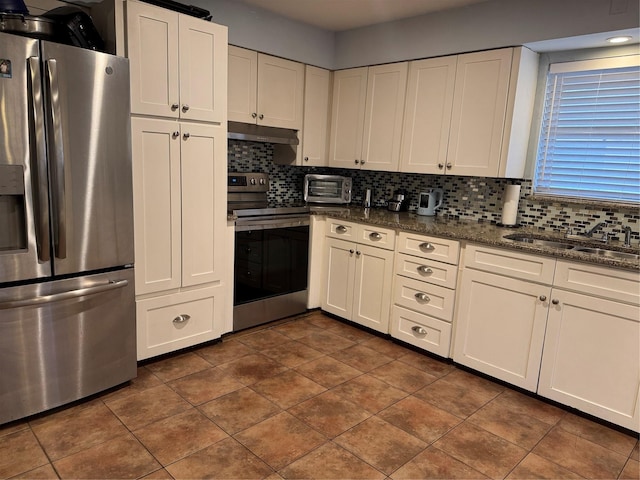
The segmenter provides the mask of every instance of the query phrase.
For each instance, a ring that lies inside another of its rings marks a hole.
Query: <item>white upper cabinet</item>
[[[304,120],[302,134],[302,166],[327,166],[328,162],[327,147],[331,84],[331,71],[307,65],[305,69]]]
[[[298,130],[302,130],[303,118],[304,86],[304,64],[266,55],[242,48],[229,46],[228,120]]]
[[[227,27],[136,1],[126,1],[127,21],[127,55],[130,61],[131,77],[131,113],[221,123],[226,122],[226,99],[225,95],[227,76],[227,66],[225,60],[227,53]]]
[[[491,177],[523,177],[537,76],[538,56],[525,47],[501,49],[411,62],[404,122],[401,171],[432,174],[439,173]]]
[[[408,62],[399,63],[339,71],[334,73],[334,89],[331,130],[329,165],[334,167],[355,168],[383,171],[397,171],[399,163],[403,116],[408,68]]]
[[[400,170],[404,172],[417,173],[438,173],[442,171],[438,166],[446,163],[448,141],[454,90],[457,57],[452,56],[410,62],[404,120]]]

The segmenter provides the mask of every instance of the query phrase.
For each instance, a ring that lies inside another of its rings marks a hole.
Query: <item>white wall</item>
[[[193,0],[193,4],[211,10],[214,22],[229,26],[229,40],[232,44],[330,69],[345,68],[515,45],[545,40],[639,27],[640,9],[638,0],[493,0],[456,9],[343,32],[333,33],[298,22],[285,19],[262,9],[248,6],[236,0]],[[612,1],[617,5],[626,3],[626,13],[610,14]]]

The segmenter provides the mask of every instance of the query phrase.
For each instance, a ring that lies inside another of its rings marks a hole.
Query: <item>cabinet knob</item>
[[[358,159],[356,159],[355,162],[356,166],[357,165],[360,163]]]
[[[307,162],[309,161],[309,157],[304,157],[304,161]]]
[[[257,116],[257,112],[256,114],[255,112],[251,114],[252,118],[256,118]]]
[[[179,137],[180,133],[179,131],[174,131],[172,134],[172,136],[174,139]]]
[[[171,106],[171,110],[174,111],[175,111],[179,108],[179,104],[177,103],[173,103]]]
[[[189,105],[185,104],[182,107],[182,111],[185,112],[187,112],[189,109],[190,108]]]
[[[424,265],[420,265],[422,266],[417,267],[418,272],[424,274],[432,274],[433,272],[433,270],[427,266]]]
[[[446,164],[446,167],[449,171],[452,167],[452,164],[450,162]]]
[[[423,328],[419,326],[413,326],[411,329],[413,332],[419,335],[426,335],[427,333],[427,331]]]
[[[544,295],[540,295],[539,298],[539,300],[543,302],[547,300],[547,297]]]
[[[355,252],[353,251],[355,250],[351,249],[349,250],[350,254],[353,254]]]
[[[557,299],[554,299],[550,302],[554,305],[557,305],[561,302]]]
[[[348,229],[344,226],[342,225],[338,225],[336,228],[336,232],[339,233],[346,233]]]
[[[361,252],[356,250],[356,255],[359,256],[361,255]]]
[[[361,165],[364,165],[365,164],[365,160],[364,159],[360,161]]]
[[[260,120],[264,119],[264,115],[262,114],[260,114],[259,117]]]
[[[176,324],[182,324],[186,322],[190,319],[190,315],[186,314],[181,314],[179,315],[173,319],[173,323]]]
[[[428,302],[430,301],[430,297],[426,294],[422,292],[419,292],[414,295],[416,299],[424,302]]]
[[[424,242],[419,245],[419,247],[420,249],[425,250],[434,250],[435,247],[429,242]]]
[[[183,134],[183,137],[186,141],[186,139],[190,138],[190,133],[187,132]]]
[[[373,232],[369,234],[369,238],[372,240],[377,241],[382,239],[382,235],[377,232]]]
[[[442,163],[438,163],[438,167],[439,169],[443,169],[444,168],[444,164]]]

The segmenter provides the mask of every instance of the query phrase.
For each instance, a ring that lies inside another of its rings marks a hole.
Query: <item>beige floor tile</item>
[[[437,377],[422,371],[399,361],[393,361],[376,368],[369,372],[370,375],[408,393],[412,393],[437,380]]]
[[[171,388],[183,398],[193,405],[199,405],[244,387],[244,385],[235,379],[231,374],[217,367],[214,367],[186,376],[168,383]]]
[[[332,357],[346,364],[363,372],[368,372],[380,366],[391,362],[393,359],[377,352],[370,348],[360,344],[358,344],[331,354]]]
[[[46,480],[55,479],[59,478],[52,465],[51,464],[47,464],[42,466],[11,478],[13,479]]]
[[[160,421],[137,430],[133,433],[138,439],[161,464],[165,466],[228,437],[226,433],[201,413],[193,409]]]
[[[231,374],[237,380],[246,386],[251,385],[259,381],[266,379],[283,372],[288,368],[261,354],[250,354],[233,361],[228,362],[219,366],[223,370]]]
[[[534,418],[550,425],[554,425],[568,413],[557,407],[547,403],[541,400],[510,389],[506,389],[491,402],[491,404],[499,405],[514,412]]]
[[[287,411],[328,437],[332,438],[340,434],[365,420],[371,416],[369,412],[332,392],[329,391],[324,393],[299,404]]]
[[[470,386],[461,385],[457,382],[453,383],[449,381],[447,375],[421,389],[414,393],[415,396],[457,416],[464,418],[472,414],[493,399],[497,394],[496,392],[479,390]]]
[[[289,368],[294,368],[304,363],[308,362],[324,355],[324,354],[298,341],[290,340],[281,345],[267,349],[262,350],[262,354]]]
[[[427,443],[431,443],[439,438],[461,422],[460,418],[453,415],[413,396],[409,396],[379,413],[378,416],[386,421],[407,432]]]
[[[286,479],[313,479],[342,480],[346,479],[357,480],[367,480],[384,479],[385,475],[375,469],[346,450],[333,443],[328,442],[280,471],[281,475]]]
[[[354,345],[356,343],[336,333],[328,329],[327,331],[315,332],[298,339],[298,341],[314,349],[326,354],[330,354]]]
[[[374,414],[400,400],[408,395],[406,392],[395,388],[367,374],[365,374],[337,386],[332,389],[333,392]]]
[[[640,462],[633,459],[629,459],[626,464],[619,478],[626,480],[636,480],[640,479]]]
[[[388,475],[413,458],[428,445],[417,438],[381,419],[376,417],[372,417],[334,439],[335,442],[372,466]]]
[[[159,464],[143,446],[129,433],[129,434],[110,440],[54,462],[54,467],[62,479],[115,479],[138,478],[153,472],[160,468]]]
[[[325,387],[330,388],[361,375],[362,372],[339,361],[329,356],[324,356],[317,359],[298,366],[295,370]]]
[[[310,313],[305,317],[305,321],[324,330],[329,330],[337,324],[343,322],[327,315],[319,311],[315,311]]]
[[[205,415],[230,434],[235,434],[281,412],[281,408],[271,402],[261,395],[248,388],[238,390],[200,406],[199,408]]]
[[[366,346],[380,353],[393,359],[397,359],[407,354],[407,349],[404,347],[389,340],[389,339],[377,336],[372,336],[372,338],[363,342],[362,345]]]
[[[29,429],[29,423],[24,420],[19,420],[13,422],[7,423],[3,425],[0,425],[0,438],[3,436],[12,434],[22,430]]]
[[[558,480],[563,479],[579,479],[583,477],[535,454],[529,453],[511,473],[506,477],[509,479],[521,479],[525,480],[538,479]]]
[[[199,356],[192,352],[185,353],[173,356],[147,364],[146,367],[159,378],[164,382],[173,380],[210,368],[211,364]]]
[[[168,472],[176,479],[262,479],[267,478],[274,473],[272,469],[242,445],[232,438],[228,438],[195,453],[167,467]]]
[[[162,468],[142,477],[143,480],[173,480],[173,478],[166,469]]]
[[[241,432],[235,435],[236,439],[266,463],[277,471],[316,448],[326,441],[325,437],[288,413],[283,412]]]
[[[330,332],[356,343],[364,342],[370,340],[376,336],[349,324],[337,321],[329,329]]]
[[[439,378],[444,376],[456,369],[452,364],[441,358],[435,358],[425,354],[410,350],[406,350],[406,354],[398,358],[398,360],[416,368],[424,372]]]
[[[517,446],[499,437],[468,423],[463,423],[434,443],[435,447],[484,474],[492,478],[503,478],[527,455],[527,450]]]
[[[394,480],[411,480],[424,479],[422,480],[436,479],[440,480],[447,479],[460,479],[464,480],[479,479],[485,479],[490,478],[486,476],[447,454],[433,447],[429,447],[397,470],[390,476]]]
[[[636,441],[635,447],[634,448],[631,454],[631,458],[635,460],[640,461],[640,441]]]
[[[637,443],[637,438],[620,432],[573,414],[568,414],[563,417],[558,426],[564,430],[585,439],[626,456],[629,456]]]
[[[33,432],[51,460],[55,460],[72,454],[108,440],[127,433],[127,429],[113,412],[102,403],[93,403],[89,406],[81,409],[75,409],[73,415],[53,415],[36,423],[32,427]]]
[[[21,430],[5,435],[0,438],[0,478],[6,478],[22,474],[49,463],[48,459],[30,428]]]
[[[628,457],[615,452],[571,433],[559,427],[554,427],[532,451],[534,453],[561,466],[587,478],[597,478],[602,479],[617,478],[623,469]]]
[[[240,357],[254,353],[254,349],[250,348],[238,341],[233,339],[230,339],[200,348],[194,352],[212,365],[217,366],[230,361],[236,360]]]
[[[100,398],[104,401],[109,400],[113,400],[127,396],[138,392],[144,390],[158,386],[163,384],[163,381],[161,380],[147,368],[141,365],[137,370],[137,376],[126,384],[117,389],[105,394]]]
[[[157,386],[125,397],[112,400],[106,400],[105,403],[131,431],[136,430],[144,426],[185,411],[193,407],[175,392],[165,385]]]
[[[284,409],[289,408],[321,393],[327,390],[326,388],[293,370],[289,370],[282,373],[256,383],[251,386],[252,389],[265,397],[272,402]]]
[[[290,340],[288,337],[278,332],[274,329],[257,330],[256,332],[245,335],[239,336],[237,340],[247,346],[257,351],[277,347],[285,343]]]
[[[311,317],[309,316],[299,320],[288,322],[273,328],[273,330],[291,339],[296,340],[311,334],[322,332],[324,329],[316,325],[309,321]]]

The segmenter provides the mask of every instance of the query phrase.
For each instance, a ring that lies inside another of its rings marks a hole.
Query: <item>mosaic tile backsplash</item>
[[[372,207],[385,207],[394,189],[401,188],[408,190],[410,198],[410,211],[417,208],[418,194],[428,188],[442,188],[445,192],[443,205],[438,215],[481,222],[500,223],[502,210],[502,198],[506,185],[516,183],[521,185],[518,219],[521,225],[552,231],[565,231],[570,227],[577,233],[589,228],[600,222],[607,222],[603,230],[609,233],[611,239],[623,239],[623,227],[630,226],[633,233],[632,238],[637,242],[639,238],[640,210],[636,207],[611,208],[604,206],[585,206],[569,203],[541,201],[532,197],[532,182],[528,180],[503,179],[439,175],[426,175],[391,172],[377,172],[321,167],[305,167],[277,165],[273,163],[273,146],[269,144],[229,140],[228,155],[228,172],[264,172],[270,175],[271,186],[268,200],[273,203],[289,203],[302,202],[303,177],[308,173],[327,173],[350,176],[353,180],[352,204],[362,204],[365,189],[372,189]]]

